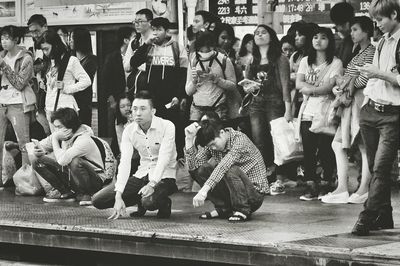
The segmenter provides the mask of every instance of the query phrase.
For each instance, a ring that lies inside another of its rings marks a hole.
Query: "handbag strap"
[[[331,64],[327,65],[326,65],[321,72],[320,72],[317,80],[314,84],[314,86],[318,87],[321,83],[322,83],[323,79],[327,73],[331,66]]]

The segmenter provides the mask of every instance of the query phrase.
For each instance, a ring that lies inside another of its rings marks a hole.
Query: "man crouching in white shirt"
[[[176,174],[176,167],[175,128],[172,122],[159,118],[154,115],[156,111],[153,107],[153,102],[149,93],[145,91],[141,91],[135,95],[135,98],[132,104],[132,114],[134,122],[127,126],[123,133],[121,143],[121,159],[116,180],[112,184],[95,194],[92,199],[93,206],[99,209],[114,208],[113,214],[108,219],[117,219],[126,214],[126,206],[138,205],[138,210],[130,214],[133,217],[137,217],[144,216],[147,210],[158,210],[157,218],[169,218],[171,213],[171,200],[169,196],[178,190],[175,182]],[[129,176],[131,165],[131,159],[135,149],[138,150],[140,158],[140,164],[137,171],[133,176]]]

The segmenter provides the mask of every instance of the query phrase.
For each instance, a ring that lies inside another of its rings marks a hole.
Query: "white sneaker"
[[[281,181],[279,180],[278,180],[272,184],[270,188],[270,195],[274,196],[275,195],[284,194],[285,192],[285,187]]]
[[[342,192],[344,193],[334,194],[328,194],[322,197],[321,200],[323,203],[334,204],[344,204],[348,203],[349,195],[349,193],[347,192]]]
[[[368,196],[368,192],[367,192],[362,195],[361,195],[354,193],[349,197],[348,202],[348,203],[355,204],[362,204],[367,200]]]

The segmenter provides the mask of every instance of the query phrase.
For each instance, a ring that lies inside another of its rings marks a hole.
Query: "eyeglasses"
[[[131,23],[136,24],[142,24],[146,22],[148,22],[148,20],[135,20]]]

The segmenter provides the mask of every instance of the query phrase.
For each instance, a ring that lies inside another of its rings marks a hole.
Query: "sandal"
[[[246,215],[240,212],[236,211],[233,215],[228,218],[228,221],[232,223],[239,223],[244,222],[250,220],[250,214],[246,216]]]
[[[205,219],[203,220],[214,219],[225,219],[230,216],[228,211],[218,210],[213,210],[218,213],[216,214],[218,215],[214,216],[210,213],[212,212],[206,212],[198,217],[200,218],[198,219]]]

